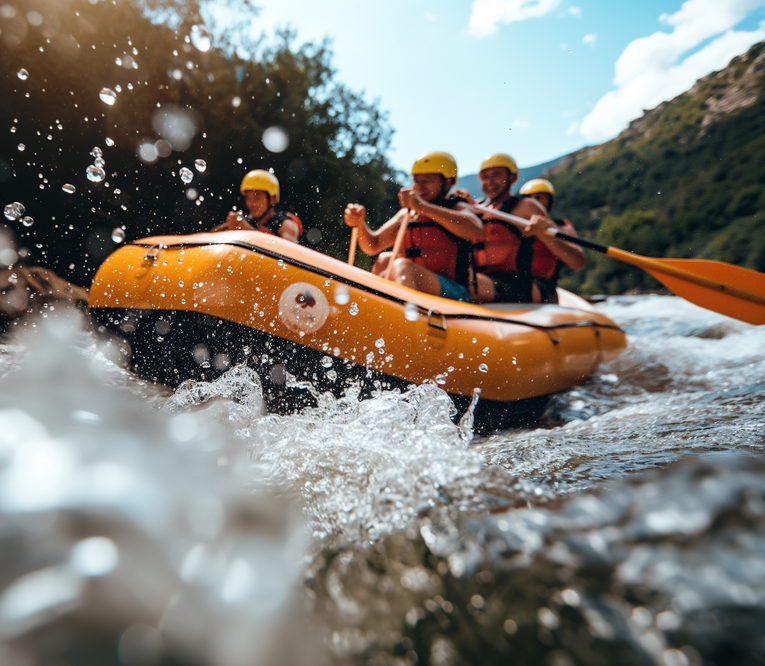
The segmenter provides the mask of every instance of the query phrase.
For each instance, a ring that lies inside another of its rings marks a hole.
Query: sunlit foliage
[[[726,68],[699,81],[691,90],[647,113],[617,138],[596,148],[582,151],[547,173],[559,192],[554,212],[571,218],[582,236],[649,256],[718,259],[765,272],[765,235],[762,230],[765,213],[765,43],[760,42]],[[565,276],[564,285],[592,293],[618,293],[628,289],[657,289],[658,283],[637,269],[591,253],[588,269]]]
[[[11,0],[0,14],[0,153],[0,203],[22,202],[34,223],[29,226],[9,222],[28,254],[28,263],[45,264],[76,283],[87,285],[100,261],[114,248],[113,229],[122,230],[128,240],[152,234],[205,231],[223,219],[231,206],[240,204],[238,187],[244,173],[251,168],[272,168],[281,180],[284,206],[301,216],[312,244],[341,257],[347,250],[348,231],[341,219],[347,201],[363,201],[380,221],[394,209],[398,175],[385,158],[393,131],[377,106],[336,80],[330,44],[297,44],[293,33],[253,37],[246,55],[228,39],[214,37],[200,21],[205,9],[199,3],[171,0]],[[256,13],[257,7],[244,0],[236,7]]]

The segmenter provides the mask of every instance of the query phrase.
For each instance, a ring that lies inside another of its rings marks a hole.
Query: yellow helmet
[[[519,194],[524,195],[528,195],[536,193],[548,193],[553,199],[555,196],[555,191],[551,182],[542,178],[538,178],[527,181],[519,190]]]
[[[457,166],[456,161],[452,155],[446,152],[437,152],[439,151],[425,154],[416,159],[412,167],[411,174],[437,173],[446,178],[457,178]]]
[[[242,194],[249,190],[264,191],[268,193],[271,197],[275,197],[276,204],[280,199],[280,189],[278,179],[271,173],[265,170],[258,169],[248,172],[243,179],[240,188]]]
[[[513,174],[517,175],[519,171],[515,160],[509,155],[505,153],[497,153],[490,156],[483,161],[480,167],[479,172],[492,167],[505,167]]]

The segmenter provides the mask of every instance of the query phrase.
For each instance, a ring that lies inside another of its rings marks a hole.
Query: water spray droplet
[[[67,183],[62,186],[62,190],[66,193],[68,194],[72,194],[76,192],[76,189],[74,185],[70,184]]]
[[[125,240],[126,234],[124,230],[119,227],[117,227],[112,230],[111,234],[111,238],[114,243],[120,243]]]
[[[29,76],[29,72],[24,68],[22,68],[17,71],[17,77],[21,80],[27,80]]]
[[[10,204],[7,204],[4,208],[4,214],[7,219],[12,221],[17,220],[23,215],[26,209],[25,209],[24,205],[18,202],[14,202]]]
[[[34,219],[30,216],[25,216],[21,218],[21,222],[23,226],[27,227],[31,227],[34,223]]]
[[[117,95],[115,91],[109,88],[102,88],[99,93],[99,97],[101,101],[110,106],[114,105],[117,99]]]
[[[208,30],[203,25],[194,25],[191,29],[190,38],[194,47],[201,52],[205,52],[209,51],[212,45],[212,37]]]
[[[265,148],[271,152],[278,153],[282,152],[289,146],[289,138],[286,132],[283,128],[276,126],[271,126],[264,131],[262,137],[262,141]]]
[[[207,167],[206,161],[202,159],[198,159],[194,161],[195,168],[196,170],[201,173],[205,172]]]
[[[357,315],[359,311],[359,307],[357,303],[353,301],[349,307],[349,311],[350,315],[355,316]]]
[[[180,169],[180,177],[183,182],[187,184],[193,181],[194,174],[188,167],[184,167]]]
[[[24,143],[20,143],[17,145],[17,149],[20,153],[21,152],[25,151],[26,147]]]
[[[87,167],[86,174],[88,179],[92,182],[99,182],[103,181],[106,175],[104,169],[93,164]]]

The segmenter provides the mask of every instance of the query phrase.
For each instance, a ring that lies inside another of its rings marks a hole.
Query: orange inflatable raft
[[[559,305],[517,304],[470,305],[418,292],[300,245],[255,231],[233,231],[182,236],[149,237],[124,245],[108,257],[98,271],[90,291],[89,309],[97,324],[117,332],[130,343],[132,369],[145,379],[173,386],[186,379],[213,379],[234,364],[247,363],[259,372],[269,408],[283,413],[313,403],[316,390],[342,394],[350,381],[362,382],[362,393],[433,381],[451,396],[461,412],[477,394],[476,421],[484,431],[536,418],[548,397],[586,380],[601,363],[615,357],[627,345],[624,331],[584,300],[561,289]],[[290,378],[311,381],[312,392]]]

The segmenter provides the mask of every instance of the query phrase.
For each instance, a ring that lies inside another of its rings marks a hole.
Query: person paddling
[[[481,238],[473,247],[477,275],[472,291],[474,298],[477,302],[532,302],[534,294],[531,271],[532,253],[532,239],[525,237],[525,225],[493,218],[489,212],[482,212],[480,216],[483,222],[484,230]],[[479,168],[479,179],[485,198],[480,202],[483,206],[528,219],[545,214],[544,208],[532,199],[521,199],[510,194],[511,188],[518,178],[518,168],[514,159],[506,153],[496,153],[485,159]],[[473,203],[472,198],[468,192],[460,190],[456,192]]]
[[[547,229],[554,228],[576,238],[577,233],[571,222],[564,218],[553,218],[549,213],[555,200],[555,189],[548,179],[539,178],[528,181],[521,187],[519,194],[528,201],[533,200],[545,207],[547,214],[530,220],[530,224],[524,233],[529,236],[533,236],[531,270],[534,293],[538,291],[542,302],[557,302],[557,284],[560,270],[564,265],[574,270],[583,268],[586,263],[586,257],[583,249],[548,233]]]
[[[358,230],[359,245],[364,252],[373,256],[394,245],[399,228],[408,220],[403,241],[404,256],[395,258],[388,272],[391,253],[382,253],[373,266],[373,273],[385,274],[395,281],[427,293],[462,301],[472,301],[468,285],[472,279],[472,244],[480,238],[483,225],[464,198],[449,194],[457,179],[457,163],[447,152],[430,152],[418,158],[412,166],[413,187],[402,188],[399,193],[400,210],[377,230],[371,231],[366,223],[366,208],[361,204],[351,203],[345,208],[344,217],[346,224]]]
[[[240,191],[244,198],[248,214],[244,216],[241,211],[233,210],[229,212],[225,221],[211,230],[214,232],[230,230],[255,230],[276,235],[297,243],[303,231],[302,221],[293,213],[276,211],[275,206],[280,200],[280,189],[279,182],[275,175],[266,170],[258,169],[249,172],[245,175],[240,186]]]

